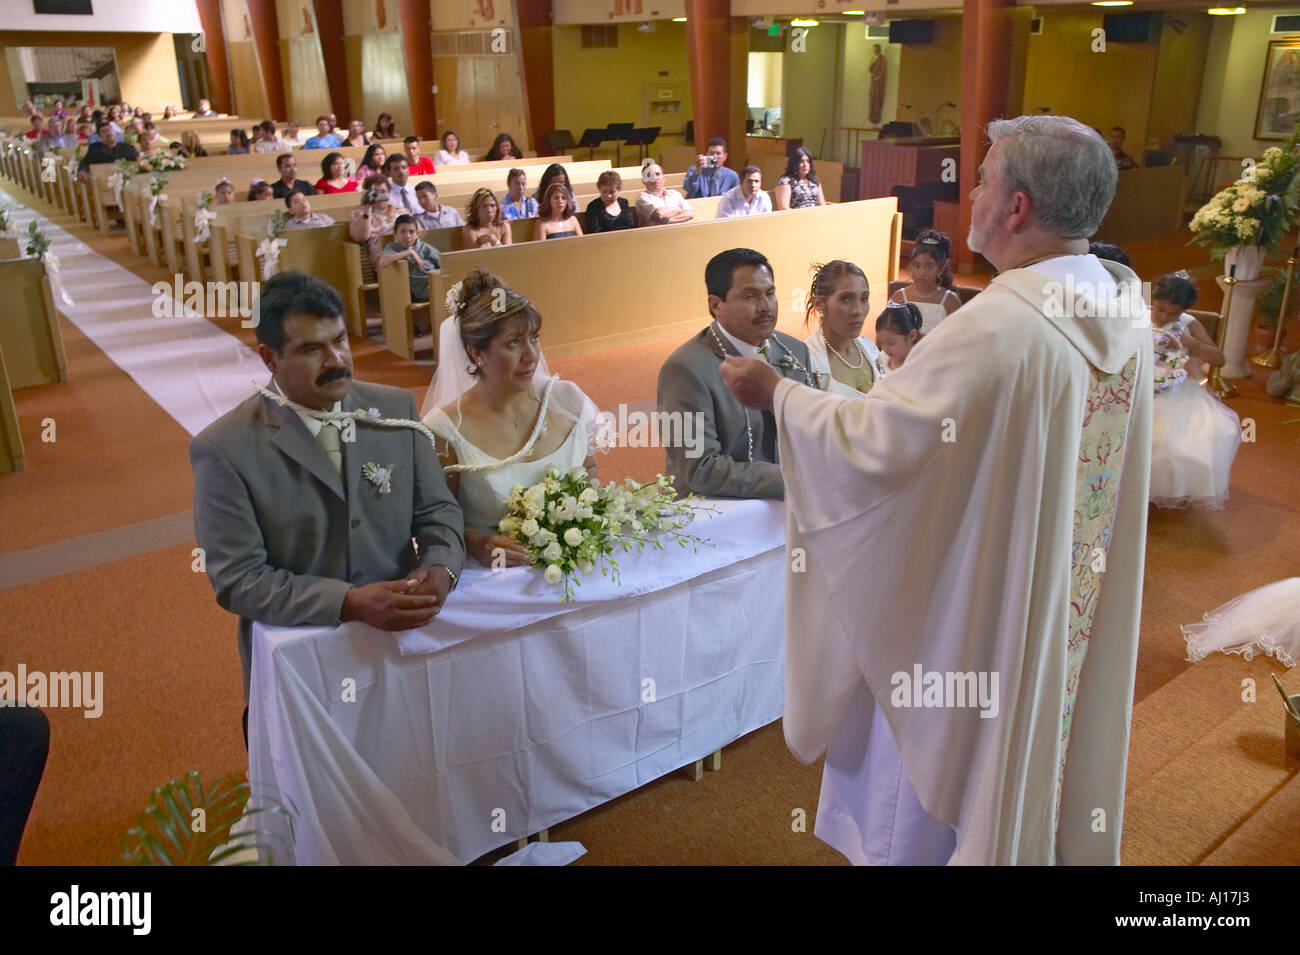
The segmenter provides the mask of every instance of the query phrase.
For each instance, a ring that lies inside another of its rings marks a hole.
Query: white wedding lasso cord
[[[375,408],[375,415],[364,409],[356,409],[351,411],[327,412],[302,406],[283,395],[270,390],[265,386],[254,383],[256,391],[277,404],[308,415],[324,422],[337,422],[351,420],[357,420],[382,427],[403,428],[417,431],[426,437],[432,445],[436,442],[435,436],[423,423],[406,419],[379,417]]]
[[[489,464],[469,465],[456,464],[444,467],[444,472],[473,472],[498,469],[515,463],[532,451],[536,442],[544,431],[547,412],[553,389],[558,380],[558,376],[552,376],[544,389],[538,414],[532,433],[524,446],[514,454],[506,458]]]

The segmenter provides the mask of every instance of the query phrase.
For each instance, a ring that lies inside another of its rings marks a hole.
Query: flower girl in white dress
[[[1185,272],[1169,274],[1157,281],[1152,292],[1151,315],[1155,353],[1155,399],[1153,411],[1149,501],[1159,507],[1202,506],[1219,510],[1228,501],[1230,469],[1241,441],[1240,418],[1203,387],[1198,379],[1204,365],[1222,367],[1226,358],[1198,321],[1184,311],[1196,304],[1196,286]]]
[[[541,315],[527,299],[506,287],[488,269],[474,269],[460,284],[455,303],[462,347],[460,360],[470,366],[474,385],[444,407],[430,410],[423,421],[435,435],[448,486],[463,506],[467,552],[488,566],[499,548],[508,566],[528,564],[528,553],[521,542],[499,533],[497,527],[506,512],[505,500],[514,485],[531,486],[543,480],[547,469],[554,466],[567,470],[582,466],[595,480],[594,440],[599,429],[598,408],[577,386],[553,376],[539,385],[535,375],[540,357]],[[443,354],[442,361],[458,361],[458,355]]]
[[[849,397],[862,397],[886,372],[882,355],[874,342],[860,335],[869,309],[869,291],[866,276],[857,265],[843,260],[835,260],[815,267],[805,319],[805,328],[811,327],[814,313],[820,318],[817,330],[805,340],[809,350],[810,367],[822,389]]]

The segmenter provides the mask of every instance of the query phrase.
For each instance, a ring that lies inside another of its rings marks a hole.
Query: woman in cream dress
[[[809,350],[810,368],[823,390],[851,397],[862,397],[886,372],[883,357],[874,342],[860,334],[869,310],[869,291],[867,279],[859,267],[847,261],[836,260],[816,268],[810,291],[805,327],[811,326],[814,313],[819,316],[818,329],[805,340]]]

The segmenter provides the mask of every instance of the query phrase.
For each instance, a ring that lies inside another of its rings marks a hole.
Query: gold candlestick
[[[1225,290],[1223,306],[1217,328],[1216,343],[1221,353],[1224,349],[1233,288],[1237,282],[1235,275],[1237,265],[1232,265],[1228,276],[1224,278]],[[1212,367],[1207,377],[1206,387],[1221,399],[1232,397],[1237,394],[1237,388],[1222,378],[1219,367]]]
[[[1280,368],[1283,356],[1283,352],[1280,346],[1283,339],[1295,267],[1300,260],[1300,245],[1293,248],[1291,255],[1286,261],[1287,267],[1286,280],[1278,314],[1273,346],[1257,354],[1250,359],[1253,364],[1268,368]]]

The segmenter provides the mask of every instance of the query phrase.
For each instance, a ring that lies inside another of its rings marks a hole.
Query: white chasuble
[[[906,362],[860,399],[845,399],[782,381],[774,399],[787,504],[786,739],[793,754],[806,764],[845,747],[844,733],[858,732],[867,751],[876,746],[882,715],[903,770],[896,802],[903,812],[910,794],[923,809],[890,838],[914,837],[942,856],[942,825],[956,831],[951,864],[1117,864],[1143,573],[1152,396],[1152,358],[1145,314],[1111,317],[1075,283],[1067,300],[1045,268],[1005,272],[916,346]],[[1087,281],[1138,283],[1130,269],[1084,256],[1071,263]],[[819,819],[860,815],[870,806],[861,799],[819,810]],[[858,752],[857,772],[881,761]],[[857,834],[869,833],[871,821],[858,818]],[[823,786],[822,800],[844,799]]]

